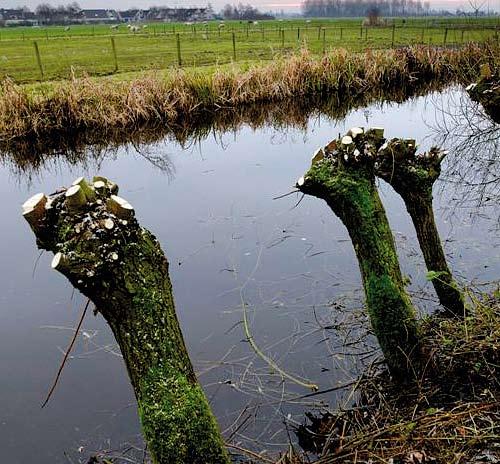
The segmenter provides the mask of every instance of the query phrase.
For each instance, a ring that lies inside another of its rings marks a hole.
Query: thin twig
[[[41,408],[45,407],[49,401],[56,387],[63,369],[70,353],[73,347],[78,335],[85,316],[87,312],[90,303],[90,299],[87,299],[85,306],[77,326],[74,333],[73,337],[67,349],[54,381],[43,404],[42,404]]]

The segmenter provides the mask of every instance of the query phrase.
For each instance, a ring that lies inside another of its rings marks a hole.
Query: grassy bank
[[[389,24],[383,27],[361,27],[363,18],[347,19],[331,19],[276,21],[266,21],[256,24],[244,22],[226,22],[222,29],[217,22],[190,25],[180,24],[145,24],[135,33],[131,33],[123,24],[116,30],[107,25],[84,25],[72,26],[67,30],[63,27],[31,28],[0,28],[0,78],[8,77],[19,83],[64,79],[85,74],[92,76],[115,74],[138,70],[162,69],[180,66],[202,66],[243,61],[273,60],[306,49],[318,55],[338,47],[360,52],[369,49],[391,48],[418,44],[454,46],[498,37],[497,18],[473,18],[433,18],[391,19]]]
[[[500,332],[500,301],[497,297],[470,294],[473,310],[471,316],[460,322],[431,317],[422,322],[421,329],[424,346],[428,347],[429,362],[425,374],[418,382],[409,384],[403,389],[392,381],[385,373],[367,373],[360,379],[355,388],[358,398],[353,407],[340,412],[325,412],[315,417],[298,431],[299,439],[305,447],[320,454],[319,463],[385,462],[402,463],[427,463],[446,464],[496,462],[500,455],[500,386],[498,375],[500,359],[498,347]],[[290,458],[289,462],[305,462],[298,456]]]
[[[7,80],[3,81],[0,92],[0,144],[5,147],[18,140],[32,141],[81,133],[97,133],[104,137],[120,131],[131,131],[146,126],[161,126],[171,128],[183,128],[197,124],[211,114],[229,111],[255,103],[275,103],[298,98],[303,99],[333,95],[348,100],[364,92],[382,91],[404,87],[409,90],[426,82],[466,82],[477,74],[479,66],[486,62],[495,67],[500,55],[498,43],[472,44],[460,49],[440,49],[416,46],[398,50],[370,51],[363,54],[354,54],[342,49],[318,59],[307,52],[263,66],[250,67],[246,70],[236,67],[227,67],[208,73],[178,70],[169,74],[147,74],[124,81],[109,78],[93,79],[89,78],[30,86],[19,86]]]

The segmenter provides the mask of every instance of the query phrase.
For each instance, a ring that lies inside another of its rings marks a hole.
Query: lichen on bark
[[[148,448],[154,464],[228,464],[229,460],[218,426],[195,374],[183,339],[176,313],[167,260],[156,238],[137,223],[131,206],[121,198],[111,195],[118,192],[116,184],[99,179],[90,187],[93,195],[88,195],[83,204],[68,201],[68,189],[50,197],[42,209],[27,203],[24,214],[35,233],[39,247],[56,253],[52,265],[67,277],[74,286],[94,302],[96,308],[108,322],[120,347],[137,400],[139,413]],[[36,208],[43,214],[32,214]]]
[[[375,174],[389,183],[404,201],[406,208],[412,219],[431,280],[441,304],[445,310],[442,314],[451,316],[464,317],[467,311],[462,293],[453,278],[448,265],[435,220],[433,208],[433,186],[441,171],[441,163],[447,152],[434,147],[428,152],[416,155],[417,146],[414,140],[393,139],[384,143],[378,151],[375,166]]]
[[[297,183],[297,187],[303,192],[325,200],[336,215],[342,220],[350,235],[356,254],[361,272],[370,321],[391,372],[399,377],[412,377],[419,371],[420,351],[415,310],[405,289],[397,255],[393,236],[375,184],[374,167],[375,155],[380,145],[380,131],[375,129],[364,134],[362,130],[352,131],[341,139],[333,141],[314,156],[311,168]]]

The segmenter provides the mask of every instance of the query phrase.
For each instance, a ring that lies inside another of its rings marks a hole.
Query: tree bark
[[[440,175],[440,166],[446,152],[433,148],[427,153],[416,156],[416,148],[414,140],[393,139],[383,145],[377,156],[375,174],[389,183],[402,198],[413,222],[430,277],[441,304],[445,310],[444,315],[462,317],[466,314],[466,308],[463,296],[453,278],[448,266],[436,224],[432,205],[433,197],[432,191],[434,183]]]
[[[54,252],[53,267],[65,275],[75,287],[92,300],[109,324],[120,347],[137,400],[143,431],[153,462],[157,464],[187,463],[204,464],[228,464],[229,460],[218,426],[195,374],[185,345],[176,314],[167,260],[156,238],[136,221],[132,207],[129,203],[113,194],[117,192],[116,184],[97,178],[98,190],[90,183],[91,192],[84,193],[87,186],[81,179],[70,189],[50,197],[38,196],[25,204],[23,213],[35,233],[39,247]],[[81,193],[87,199],[82,204]],[[42,202],[45,207],[40,215]]]
[[[336,215],[342,220],[348,231],[354,247],[360,268],[371,323],[382,350],[391,373],[400,378],[413,378],[419,370],[420,360],[420,351],[415,312],[410,299],[405,289],[392,233],[382,204],[375,185],[374,164],[375,143],[379,138],[381,129],[375,129],[366,134],[360,134],[352,131],[341,139],[331,142],[324,150],[315,154],[311,168],[297,183],[297,187],[303,192],[325,200]]]

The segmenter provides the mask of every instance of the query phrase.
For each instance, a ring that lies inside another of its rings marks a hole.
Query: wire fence
[[[354,51],[396,47],[419,44],[439,46],[453,46],[492,39],[498,41],[500,28],[496,26],[470,25],[447,27],[432,27],[395,24],[381,27],[345,26],[306,26],[302,25],[286,27],[268,27],[249,25],[231,30],[206,27],[201,30],[192,27],[176,32],[174,28],[149,28],[127,33],[87,34],[25,39],[21,38],[0,41],[0,78],[8,76],[20,83],[67,78],[73,75],[106,75],[121,72],[161,69],[180,66],[191,67],[222,64],[237,61],[271,60],[306,49],[315,54],[327,53],[331,49],[341,47]]]

